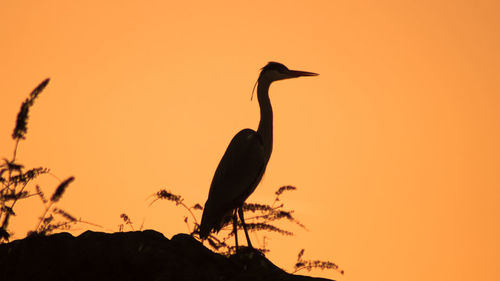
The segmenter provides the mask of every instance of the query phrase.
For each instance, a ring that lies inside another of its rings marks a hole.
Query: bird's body
[[[255,189],[261,180],[272,152],[273,138],[273,114],[268,92],[270,85],[273,81],[302,76],[312,76],[318,74],[307,72],[290,70],[280,63],[271,62],[262,69],[258,82],[257,93],[260,109],[260,120],[258,130],[245,129],[236,134],[231,141],[215,172],[211,185],[208,198],[206,202],[199,230],[201,239],[206,239],[212,230],[217,232],[232,219],[235,226],[237,218],[235,210],[238,210],[245,232],[248,244],[251,247],[244,220],[242,206],[245,201]],[[236,246],[238,245],[236,236]]]
[[[206,237],[211,230],[219,231],[232,217],[233,210],[241,206],[251,193],[255,190],[263,175],[269,158],[265,155],[262,138],[256,131],[249,129],[244,129],[233,138],[219,164],[213,178],[208,199],[205,205],[200,231],[201,237]],[[224,198],[224,201],[218,200],[218,198]],[[251,173],[242,171],[252,171]]]

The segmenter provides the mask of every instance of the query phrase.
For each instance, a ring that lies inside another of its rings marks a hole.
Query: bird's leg
[[[237,210],[235,210],[233,216],[233,232],[235,237],[235,241],[236,251],[238,251],[238,246],[237,229]]]
[[[243,210],[241,206],[238,210],[239,216],[242,223],[243,227],[246,237],[248,245],[248,247],[253,248],[252,244],[251,244],[249,236],[247,232],[246,226],[243,215]]]

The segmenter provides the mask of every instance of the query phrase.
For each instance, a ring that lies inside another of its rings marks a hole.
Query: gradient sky
[[[283,185],[295,185],[299,190],[283,196],[285,203],[308,228],[308,232],[292,226],[296,237],[269,236],[270,260],[290,270],[300,249],[306,248],[305,258],[332,260],[347,273],[313,271],[312,275],[344,280],[478,280],[487,281],[500,280],[500,175],[500,87],[497,79],[500,72],[499,1],[79,1],[2,1],[0,12],[0,156],[10,158],[14,144],[10,137],[20,105],[34,87],[46,77],[53,79],[31,110],[27,140],[20,144],[18,159],[27,166],[47,166],[60,178],[76,176],[59,205],[74,215],[104,226],[100,231],[117,231],[121,213],[126,212],[135,224],[160,231],[168,237],[187,230],[182,220],[186,212],[166,201],[149,206],[151,194],[164,187],[183,196],[187,203],[205,203],[212,175],[232,136],[242,128],[257,128],[259,114],[257,101],[250,101],[251,90],[261,68],[269,61],[280,61],[292,69],[318,72],[321,76],[276,82],[269,91],[275,114],[275,148],[263,180],[248,202],[272,202],[274,190]],[[43,207],[34,198],[17,205],[19,214],[10,224],[18,239],[35,226]],[[48,194],[60,181],[48,175],[39,181]],[[88,228],[82,224],[75,234]]]

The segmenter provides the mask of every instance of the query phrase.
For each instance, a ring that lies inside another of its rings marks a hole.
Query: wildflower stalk
[[[69,177],[69,178],[60,183],[51,197],[49,205],[47,206],[43,214],[38,223],[37,227],[35,228],[35,232],[38,232],[38,230],[41,224],[45,218],[50,209],[53,205],[54,203],[58,202],[61,197],[65,191],[68,185],[73,181],[74,181],[74,177]]]

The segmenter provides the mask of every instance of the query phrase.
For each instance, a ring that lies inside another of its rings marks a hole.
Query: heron
[[[237,222],[237,215],[239,215],[249,248],[253,248],[249,237],[244,219],[242,206],[245,201],[253,192],[261,180],[272,152],[273,140],[273,114],[269,96],[269,90],[271,83],[275,81],[306,76],[316,76],[316,73],[288,69],[285,65],[275,62],[270,62],[262,68],[257,83],[257,96],[260,109],[260,120],[257,131],[250,129],[243,129],[233,137],[216,170],[210,188],[208,198],[205,205],[199,230],[200,238],[204,240],[213,232],[217,232],[233,219],[233,232],[235,236],[235,246],[238,251]]]

